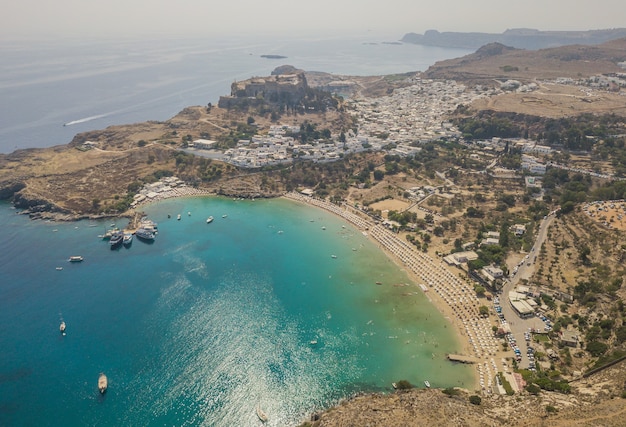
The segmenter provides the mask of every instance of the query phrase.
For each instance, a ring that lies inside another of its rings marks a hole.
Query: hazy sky
[[[622,0],[601,0],[577,2],[570,0],[528,0],[515,2],[499,0],[314,0],[305,2],[294,0],[116,0],[97,1],[89,0],[1,0],[0,38],[83,36],[108,37],[136,35],[174,34],[183,35],[250,33],[295,35],[306,34],[364,33],[397,35],[397,39],[407,32],[421,33],[426,30],[500,32],[510,28],[524,27],[545,30],[581,30],[626,27],[626,2]]]

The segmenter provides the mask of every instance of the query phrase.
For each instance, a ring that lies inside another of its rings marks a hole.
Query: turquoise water
[[[145,207],[149,217],[159,223],[159,234],[153,245],[135,240],[130,248],[110,250],[107,243],[97,238],[111,222],[46,223],[19,216],[6,204],[0,204],[0,225],[5,232],[0,244],[0,353],[0,425],[103,425],[250,426],[261,425],[254,410],[259,404],[270,417],[268,425],[296,425],[313,412],[357,392],[389,390],[391,382],[406,379],[419,386],[427,379],[435,386],[462,385],[471,381],[472,370],[445,362],[445,354],[457,350],[451,327],[406,275],[361,233],[342,220],[323,211],[281,199],[245,201],[206,197],[169,200]],[[97,392],[98,373],[106,372],[110,388],[103,397]],[[85,262],[69,264],[67,257],[82,254]],[[62,337],[57,329],[62,318],[67,324],[67,335]],[[216,218],[212,224],[205,223],[209,214]]]

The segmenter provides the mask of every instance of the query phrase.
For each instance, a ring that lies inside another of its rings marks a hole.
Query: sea
[[[445,354],[459,351],[459,343],[451,325],[401,267],[390,260],[373,241],[345,221],[325,211],[285,199],[238,200],[218,197],[173,198],[141,207],[158,225],[159,234],[151,245],[135,238],[131,246],[112,250],[100,236],[109,228],[127,226],[125,219],[54,222],[31,220],[6,202],[0,202],[0,334],[0,426],[259,426],[258,407],[269,416],[266,426],[296,426],[316,412],[362,392],[392,392],[392,382],[406,380],[421,388],[427,379],[433,387],[470,386],[475,378],[471,368],[446,362]],[[156,44],[134,41],[125,44],[74,42],[70,50],[50,41],[36,46],[2,43],[0,97],[2,104],[0,139],[4,151],[65,144],[78,132],[137,121],[166,119],[189,105],[203,105],[228,92],[231,81],[265,74],[285,63],[304,69],[355,75],[383,74],[423,70],[438,60],[459,56],[468,52],[385,43],[365,38],[274,41],[226,40],[178,40]],[[97,387],[99,373],[107,374],[109,387],[103,395]],[[262,54],[285,55],[282,61],[260,58]],[[83,256],[83,262],[69,263],[69,256]],[[59,333],[60,322],[66,322],[66,335]]]

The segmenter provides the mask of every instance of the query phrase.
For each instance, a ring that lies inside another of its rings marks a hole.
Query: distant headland
[[[626,37],[626,28],[580,31],[543,31],[534,29],[520,28],[518,29],[509,29],[501,33],[463,32],[440,32],[436,30],[428,30],[424,34],[408,33],[403,36],[401,42],[408,43],[453,48],[477,49],[482,46],[491,43],[499,43],[509,46],[522,49],[538,49],[576,44],[589,45],[594,45],[621,38]]]

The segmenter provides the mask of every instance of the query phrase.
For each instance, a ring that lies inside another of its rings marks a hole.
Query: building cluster
[[[608,90],[615,92],[619,92],[622,88],[626,88],[626,73],[615,73],[608,75],[597,75],[585,78],[578,79],[566,78],[565,77],[556,79],[556,83],[560,84],[575,85],[587,87],[587,88]]]
[[[254,168],[291,162],[295,159],[317,162],[324,162],[337,160],[346,154],[362,151],[368,148],[379,150],[381,145],[366,146],[367,139],[356,136],[351,132],[347,133],[345,142],[338,142],[336,137],[327,142],[315,141],[308,143],[302,143],[290,135],[300,133],[300,128],[296,126],[278,125],[271,126],[267,135],[257,135],[248,140],[240,140],[234,148],[229,149],[224,152],[223,160],[227,162],[241,167]]]
[[[182,189],[187,187],[183,181],[176,177],[170,176],[172,177],[165,177],[158,181],[151,183],[145,184],[139,192],[134,197],[131,206],[134,207],[147,202],[155,201],[170,197],[172,197],[171,193],[177,193]]]
[[[319,162],[338,160],[346,154],[368,150],[379,151],[385,149],[391,154],[404,157],[416,154],[421,148],[417,145],[434,140],[460,138],[460,132],[445,118],[461,104],[467,104],[480,97],[494,95],[480,88],[469,90],[464,86],[452,81],[436,81],[414,77],[408,87],[397,89],[389,96],[372,99],[361,99],[352,101],[353,114],[357,119],[358,129],[356,133],[351,130],[345,134],[345,141],[340,141],[339,135],[332,135],[329,140],[301,143],[289,135],[297,133],[300,129],[282,125],[272,126],[267,134],[255,136],[249,140],[240,140],[235,147],[228,150],[220,158],[229,163],[242,167],[255,168],[289,162],[298,159]],[[233,85],[233,94],[227,99],[234,99],[267,98],[269,93],[284,91],[286,87],[299,88],[300,84],[294,84],[290,76],[281,76],[282,81],[270,82],[265,79],[251,79],[243,83]],[[215,141],[195,140],[192,148],[210,151],[215,145]]]
[[[371,140],[382,140],[386,143],[402,144],[409,145],[447,138],[456,139],[461,136],[460,131],[447,120],[447,116],[455,110],[459,105],[468,104],[480,97],[492,96],[494,94],[477,89],[467,89],[464,85],[451,81],[438,81],[413,77],[410,86],[394,90],[391,95],[377,98],[358,99],[351,102],[359,124],[359,135],[367,136]]]

